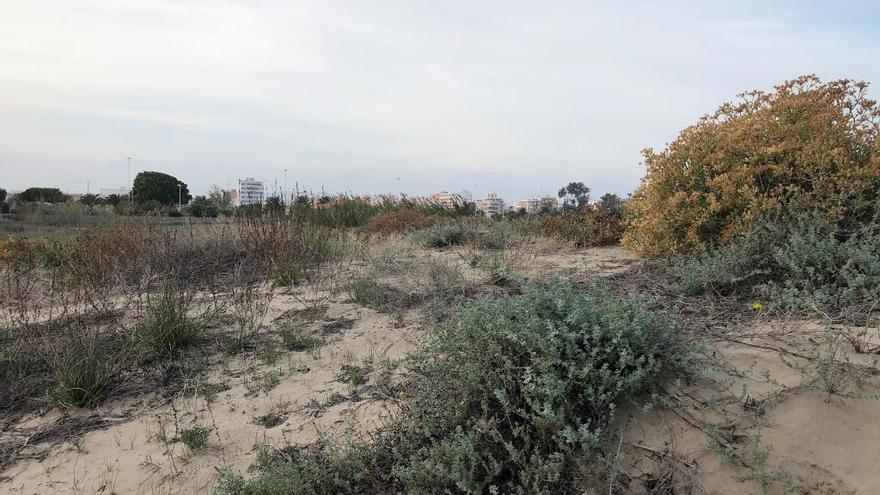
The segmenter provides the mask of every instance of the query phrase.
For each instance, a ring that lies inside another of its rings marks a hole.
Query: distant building
[[[495,192],[489,193],[487,197],[476,201],[476,206],[478,211],[482,211],[486,216],[503,215],[505,208],[504,202]]]
[[[433,194],[427,198],[431,201],[439,204],[445,208],[452,208],[463,203],[467,203],[472,202],[472,198],[469,192],[465,191],[459,193],[455,193],[444,191]]]
[[[264,187],[262,182],[256,180],[252,177],[247,177],[244,179],[239,180],[239,188],[237,202],[237,206],[242,206],[262,204],[264,200]]]
[[[535,214],[543,212],[551,212],[559,209],[558,199],[549,195],[525,199],[518,202],[516,206],[517,209],[522,208],[529,214]]]
[[[543,211],[555,211],[559,209],[559,202],[557,198],[549,195],[545,195],[539,199],[538,206],[538,212]]]
[[[527,199],[521,200],[517,203],[517,207],[525,210],[529,214],[536,214],[539,210],[540,198],[529,198]]]

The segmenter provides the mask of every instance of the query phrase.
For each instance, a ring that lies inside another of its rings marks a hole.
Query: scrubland
[[[880,488],[876,462],[880,433],[880,337],[876,318],[880,281],[876,200],[880,186],[878,113],[859,83],[804,78],[782,85],[772,94],[754,94],[687,129],[660,154],[648,151],[649,174],[620,215],[584,209],[557,216],[489,219],[460,208],[446,211],[403,201],[376,207],[351,199],[316,211],[303,207],[170,227],[142,217],[49,237],[10,235],[0,252],[0,394],[0,490],[11,493],[146,493],[284,494],[288,493],[871,494]]]

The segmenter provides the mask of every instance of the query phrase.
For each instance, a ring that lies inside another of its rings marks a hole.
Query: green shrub
[[[296,320],[292,320],[283,325],[279,331],[282,341],[284,347],[291,351],[304,351],[312,349],[317,346],[321,345],[322,341],[320,337],[314,335],[306,329],[304,324]]]
[[[864,225],[855,231],[845,232],[824,221],[819,212],[810,214],[780,214],[759,223],[752,234],[735,240],[727,245],[708,250],[698,256],[674,258],[667,269],[671,279],[670,288],[678,293],[693,295],[709,291],[765,299],[772,304],[768,309],[793,310],[816,308],[830,311],[868,304],[880,297],[880,252],[876,248],[880,239],[880,230],[874,222]]]
[[[191,452],[196,452],[202,449],[207,445],[211,429],[203,426],[196,425],[192,427],[182,430],[180,434],[180,439]]]
[[[151,352],[167,352],[192,343],[200,337],[202,330],[202,324],[188,315],[188,297],[183,293],[178,291],[173,287],[169,286],[164,288],[162,293],[149,303],[145,319],[138,327],[136,331],[137,336],[141,343]]]
[[[503,287],[516,286],[520,277],[511,260],[503,255],[494,255],[489,259],[489,263],[486,268],[487,276],[487,282],[492,285]]]
[[[366,276],[357,276],[348,284],[347,289],[349,297],[356,303],[369,307],[376,307],[380,302],[381,291],[378,284],[374,278]]]
[[[460,223],[448,221],[442,223],[436,224],[428,228],[414,232],[411,236],[411,241],[417,245],[428,248],[436,248],[449,247],[463,244],[467,238],[465,230]]]
[[[302,270],[299,266],[292,264],[286,264],[272,274],[271,278],[274,284],[281,287],[290,287],[298,285],[304,279],[304,274]]]
[[[510,245],[513,239],[517,234],[509,221],[491,221],[485,231],[477,230],[472,234],[475,239],[475,243],[480,247],[484,249],[504,249]]]
[[[462,306],[453,319],[430,334],[421,351],[409,358],[405,365],[419,378],[416,393],[401,405],[402,415],[371,440],[340,444],[328,442],[311,449],[277,455],[260,477],[248,482],[226,473],[219,494],[323,493],[559,493],[577,489],[579,469],[603,446],[607,428],[619,404],[655,394],[663,377],[692,368],[695,350],[668,318],[649,309],[643,295],[617,296],[601,282],[580,290],[565,282],[556,282],[547,287],[529,285],[521,295],[500,301],[478,300]]]
[[[62,351],[49,362],[55,384],[54,388],[50,391],[50,397],[55,401],[67,407],[93,407],[103,400],[109,393],[118,373],[125,365],[127,358],[123,355],[114,351],[114,346],[100,342],[94,337],[80,336],[71,340]]]

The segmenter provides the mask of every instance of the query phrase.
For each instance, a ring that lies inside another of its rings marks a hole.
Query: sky
[[[271,189],[382,194],[401,192],[417,195],[440,191],[496,192],[509,201],[556,191],[569,181],[583,181],[598,194],[632,192],[644,173],[640,151],[648,146],[659,150],[682,129],[744,90],[765,89],[802,74],[815,73],[825,80],[852,78],[880,84],[880,2],[742,1],[651,2],[414,0],[281,0],[277,1],[169,0],[0,0],[0,187],[15,191],[31,186],[58,187],[72,194],[128,184],[127,156],[131,156],[132,171],[153,170],[175,175],[197,195],[215,184],[225,189],[248,175],[265,181]],[[877,85],[868,94],[878,98]]]

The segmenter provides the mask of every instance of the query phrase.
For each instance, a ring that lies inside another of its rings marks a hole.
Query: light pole
[[[133,157],[129,156],[125,158],[127,158],[128,166],[128,174],[129,196],[129,202],[131,202],[132,198],[132,191],[133,189],[131,179],[131,162],[132,158]]]
[[[178,183],[179,197],[178,205],[180,210],[182,207],[182,183]]]
[[[400,197],[400,177],[398,177],[396,178],[397,184],[397,196]]]
[[[284,182],[283,186],[282,197],[286,200],[284,201],[286,204],[287,182],[287,173],[288,169],[284,167]]]

